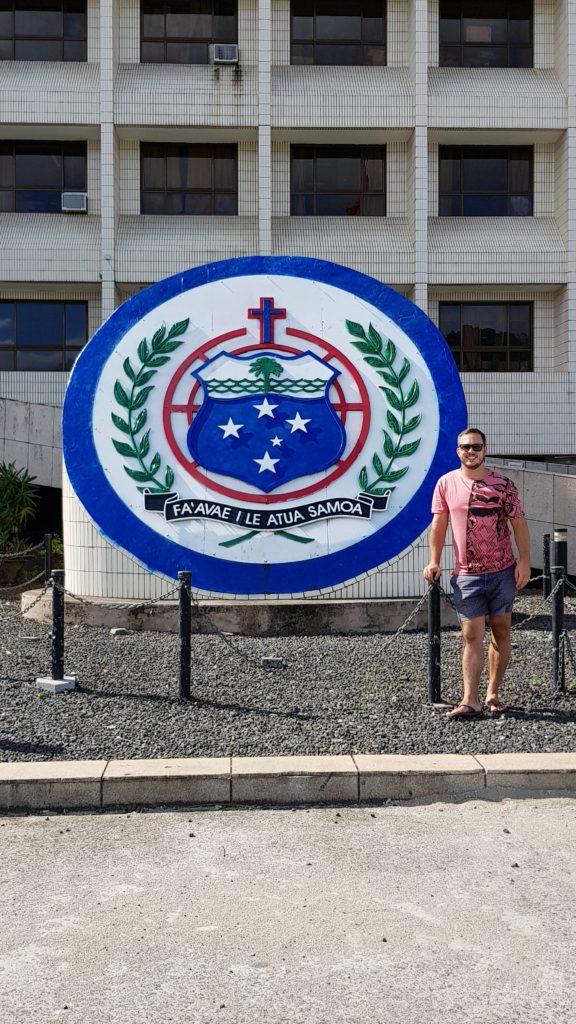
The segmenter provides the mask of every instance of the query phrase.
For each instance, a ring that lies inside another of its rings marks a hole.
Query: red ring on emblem
[[[239,491],[215,482],[190,459],[186,457],[176,441],[172,425],[172,416],[186,414],[188,427],[194,416],[194,398],[200,387],[199,382],[195,380],[186,406],[175,405],[174,396],[177,386],[193,364],[198,361],[206,361],[206,353],[223,342],[246,336],[247,330],[241,329],[223,334],[198,347],[179,367],[172,378],[166,392],[163,405],[163,426],[169,446],[178,463],[197,481],[211,490],[226,497],[258,504],[273,504],[301,498],[321,490],[344,474],[354,462],[364,446],[370,426],[371,416],[369,397],[362,377],[350,360],[333,346],[312,334],[287,327],[286,334],[308,342],[320,348],[325,354],[324,361],[337,360],[343,365],[358,387],[359,403],[346,402],[341,385],[334,381],[334,386],[339,396],[339,402],[333,405],[344,424],[348,411],[358,411],[362,412],[362,422],[358,439],[348,456],[337,464],[332,472],[314,484],[292,491],[274,495]],[[266,346],[266,351],[274,351],[299,354],[301,350],[294,347],[274,343]],[[230,350],[230,355],[239,355],[256,350],[261,351],[262,347],[256,342]]]

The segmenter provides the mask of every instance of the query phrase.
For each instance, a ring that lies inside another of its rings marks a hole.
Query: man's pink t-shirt
[[[483,478],[476,480],[465,477],[460,470],[454,470],[440,478],[434,491],[432,502],[432,513],[449,512],[453,544],[456,558],[455,575],[477,575],[502,571],[515,563],[508,521],[524,515],[518,492],[512,481],[492,470],[488,470]]]

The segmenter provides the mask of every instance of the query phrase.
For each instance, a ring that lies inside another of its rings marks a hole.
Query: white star
[[[277,404],[270,404],[267,398],[264,398],[263,403],[254,405],[254,408],[259,410],[259,414],[258,418],[265,416],[269,416],[274,419],[274,414],[273,410],[277,408]]]
[[[280,461],[279,459],[272,459],[267,450],[265,454],[262,459],[254,459],[253,461],[260,465],[259,474],[267,470],[273,473],[276,473],[275,467],[276,463]]]
[[[275,436],[275,437],[271,439],[271,442],[274,447],[278,447],[279,446],[283,443],[283,439],[277,436]]]
[[[235,424],[230,416],[227,424],[223,425],[218,425],[219,429],[223,429],[223,439],[232,436],[239,438],[239,430],[245,425],[241,424]]]
[[[291,425],[291,431],[292,433],[299,430],[305,433],[307,432],[306,425],[311,419],[303,419],[298,411],[294,419],[287,419],[286,422]]]

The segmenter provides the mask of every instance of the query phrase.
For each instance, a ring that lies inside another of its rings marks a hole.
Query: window
[[[141,13],[141,63],[207,64],[209,60],[209,44],[214,43],[237,43],[237,0],[142,0]]]
[[[13,301],[0,301],[0,370],[28,370],[63,371],[71,368],[78,353],[87,341],[87,302]]]
[[[0,212],[28,212],[61,213],[61,195],[63,191],[86,191],[86,143],[0,141]]]
[[[33,61],[87,61],[87,33],[86,0],[0,0],[0,60]]]
[[[484,372],[533,371],[533,359],[532,303],[439,303],[439,327],[449,345],[459,370],[465,372],[479,371]]]
[[[385,147],[331,146],[293,145],[291,156],[291,215],[296,216],[385,216],[386,210],[385,183],[386,179],[385,156]]]
[[[347,0],[291,0],[291,63],[313,65],[386,65],[386,3],[381,0],[356,0],[355,4]]]
[[[439,150],[439,216],[531,216],[533,212],[533,152],[531,147],[491,147],[477,146],[463,147],[441,146]]]
[[[141,214],[170,215],[237,215],[237,145],[205,144],[169,144],[141,143]]]
[[[440,0],[440,45],[439,64],[446,67],[533,67],[533,0]]]

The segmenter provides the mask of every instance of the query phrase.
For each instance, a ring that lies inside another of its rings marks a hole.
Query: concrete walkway
[[[13,1024],[466,1024],[572,1024],[576,978],[574,913],[576,801],[530,797],[365,807],[90,814],[0,817],[0,958],[1,1020]]]
[[[125,807],[268,804],[278,806],[312,804],[364,803],[459,795],[476,798],[511,789],[530,793],[536,790],[572,794],[576,793],[576,753],[511,754],[475,755],[353,755],[347,756],[186,758],[153,760],[13,762],[0,762],[0,810],[115,809]]]

